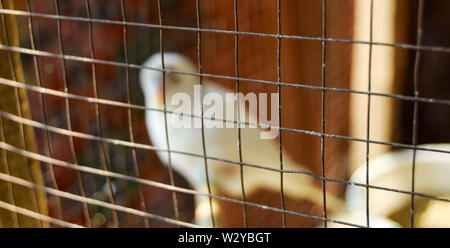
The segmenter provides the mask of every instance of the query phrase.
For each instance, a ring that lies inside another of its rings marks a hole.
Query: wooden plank
[[[1,171],[4,171],[4,166],[8,166],[10,174],[33,182],[42,185],[44,184],[40,163],[36,161],[26,159],[20,155],[6,152],[7,165],[4,162],[3,152],[0,155],[2,166]],[[0,86],[0,110],[15,114],[19,114],[18,106],[20,106],[20,113],[26,118],[31,118],[31,115],[26,90],[19,90],[6,86]],[[14,203],[18,206],[37,212],[44,215],[48,215],[47,202],[45,193],[16,185],[12,185],[12,192],[14,196]],[[36,152],[36,146],[34,133],[31,127],[24,126],[23,133],[19,124],[5,119],[2,120],[5,137],[5,142],[14,146]],[[0,53],[0,77],[12,79],[14,73],[17,81],[24,82],[22,66],[20,55],[16,53],[12,53],[2,50]],[[3,24],[0,28],[0,44],[19,46],[19,30],[15,17],[11,15],[5,15],[5,21],[7,32],[3,28]],[[19,227],[48,227],[48,223],[44,223],[27,216],[17,215]],[[2,227],[15,227],[15,223],[13,213],[4,210],[0,210],[0,219]],[[0,181],[0,198],[10,203],[10,193],[7,183]],[[3,8],[14,9],[14,0],[3,1]],[[12,60],[13,68],[11,68],[10,58]],[[16,104],[18,99],[20,99],[19,105]],[[25,138],[25,144],[21,141]]]
[[[404,49],[372,45],[371,92],[390,94],[398,94],[405,78],[408,64],[408,52]],[[396,1],[380,0],[373,3],[373,42],[393,43],[400,42],[404,43],[408,40],[409,10],[410,2],[402,0]],[[394,137],[398,114],[396,114],[400,106],[399,102],[391,98],[371,96],[370,110],[369,135],[370,140],[389,142],[395,142]],[[369,45],[359,44],[354,46],[351,85],[351,89],[368,92],[369,68]],[[351,137],[367,139],[367,112],[368,96],[361,94],[351,94]],[[355,11],[354,40],[370,42],[370,0],[355,1]],[[352,171],[366,162],[366,142],[351,142],[350,165]],[[390,150],[391,146],[370,144],[369,149],[369,159]]]

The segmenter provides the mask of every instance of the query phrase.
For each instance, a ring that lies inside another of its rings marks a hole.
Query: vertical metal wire
[[[202,145],[204,162],[206,179],[208,194],[211,195],[211,189],[209,177],[206,149],[205,143],[204,122],[203,96],[203,79],[201,75],[202,74],[201,45],[201,33],[199,30],[197,33],[197,40],[198,38],[197,45],[198,66],[199,74],[200,74],[199,79],[199,83],[202,87],[200,93],[201,110],[202,130]],[[200,9],[199,0],[196,0],[196,7],[197,25],[198,30],[201,28],[201,24]],[[210,212],[212,227],[216,227],[212,201],[212,197],[209,195]]]
[[[326,127],[325,116],[326,90],[327,26],[326,22],[327,0],[322,0],[322,32],[321,83],[322,87],[321,94],[321,170],[323,190],[323,204],[324,224],[327,228],[325,154],[325,133]],[[419,85],[419,76],[421,49],[416,49],[415,54],[413,83],[414,87],[414,99],[412,140],[413,150],[411,190],[410,226],[414,228],[415,166],[418,137]],[[368,69],[368,89],[366,143],[366,185],[369,185],[370,126],[371,108],[373,29],[374,1],[370,0],[370,33]],[[171,152],[169,142],[167,118],[165,77],[163,29],[160,27],[160,46],[161,50],[164,111],[164,116],[169,163],[170,184],[175,185],[171,159]],[[238,1],[234,0],[235,38],[235,61],[236,93],[240,93],[239,62],[239,46]],[[198,51],[199,84],[203,85],[202,69],[200,0],[196,0]],[[418,5],[417,38],[416,45],[420,48],[422,44],[424,1],[419,0]],[[241,141],[241,133],[240,124],[238,124],[238,142],[242,196],[242,201],[246,201]],[[123,39],[125,58],[125,64],[129,63],[127,43],[127,34],[125,6],[124,0],[121,0],[121,7],[123,27]],[[203,112],[203,104],[201,108],[203,152],[208,193],[211,194],[206,153]],[[284,174],[280,171],[280,192],[282,212],[282,225],[286,228],[286,220],[284,192]],[[277,82],[281,84],[281,37],[277,37]],[[37,84],[42,88],[42,84],[37,55],[33,55],[33,59]],[[28,15],[29,31],[32,50],[36,50],[33,29],[33,22],[32,17]],[[366,186],[366,224],[369,228],[370,220],[369,187]],[[277,33],[281,36],[281,1],[277,0]],[[127,103],[131,103],[130,71],[126,66],[127,98]],[[131,108],[128,108],[128,121],[130,142],[134,143]],[[67,129],[72,131],[70,115],[69,99],[65,98]],[[64,92],[68,93],[67,76],[67,71],[65,59],[61,58],[63,69]],[[51,138],[47,129],[45,135],[47,156],[52,157]],[[140,170],[135,149],[132,147],[132,156],[134,168],[139,179],[140,177]],[[60,53],[64,55],[64,50],[61,33],[61,19],[57,18]],[[93,40],[92,22],[89,22],[89,29],[91,58],[95,58]],[[92,70],[94,93],[94,97],[98,98],[95,63],[92,63]],[[44,123],[48,123],[44,94],[40,94],[40,103],[42,106]],[[278,138],[279,146],[280,168],[283,171],[282,138],[281,129]],[[78,164],[73,137],[70,135],[70,151],[75,164]],[[97,119],[97,126],[100,136],[102,136],[100,111],[97,102],[95,108]],[[282,126],[281,113],[281,85],[278,85],[279,128]],[[105,170],[109,170],[104,142],[101,146],[102,154],[102,160]],[[179,211],[176,193],[172,192],[175,216],[179,220]],[[11,51],[8,51],[8,57],[11,67],[13,80],[17,81]],[[18,115],[22,116],[18,87],[15,92]],[[87,203],[84,203],[83,207],[87,225],[90,226],[90,217]],[[54,188],[58,188],[52,164],[49,164],[52,183]],[[80,186],[80,193],[85,197],[85,191],[81,176],[78,170],[77,179]],[[27,143],[24,137],[24,124],[20,122],[21,141],[26,150]],[[3,118],[0,117],[0,140],[6,142],[4,133]],[[109,177],[107,179],[110,200],[114,204],[114,194]],[[5,31],[7,45],[9,46],[9,41],[5,19],[5,14],[1,14],[2,24]],[[247,212],[247,206],[243,203],[243,211],[244,227],[248,227]],[[9,174],[7,151],[3,148],[5,172]],[[10,201],[14,203],[14,193],[11,183],[8,183],[8,192]],[[58,196],[57,207],[58,218],[63,219],[60,199]],[[140,192],[142,210],[147,210],[142,188]],[[158,0],[159,25],[162,25],[161,1]],[[212,223],[215,227],[215,220],[213,214],[212,198],[209,196]],[[89,19],[91,18],[89,0],[85,0]],[[58,0],[55,0],[56,16],[60,16]],[[120,224],[115,210],[113,210],[115,226]],[[17,213],[15,213],[14,225],[19,226]],[[27,8],[31,13],[31,2],[27,0]],[[145,217],[145,224],[149,227],[149,220]],[[37,200],[34,195],[33,201],[37,208]],[[240,117],[238,100],[238,123]],[[0,8],[3,8],[2,0],[0,0]],[[200,95],[203,97],[203,90]]]
[[[14,94],[16,106],[16,110],[19,117],[23,117],[22,108],[20,102],[21,102],[19,92],[19,90],[16,86],[14,89]],[[7,51],[8,60],[10,65],[11,76],[14,81],[17,81],[17,78],[15,66],[12,56],[12,51]],[[4,14],[1,15],[2,23],[2,28],[4,32],[4,37],[6,45],[10,46],[11,42],[8,33],[8,28],[6,23],[6,19]],[[22,122],[19,126],[19,132],[21,137],[20,141],[21,145],[24,149],[28,150],[27,144],[25,140],[24,126]],[[32,193],[32,203],[34,209],[39,209],[37,199],[36,192]],[[27,166],[29,174],[32,178],[32,176],[29,159],[26,159],[28,166]],[[0,9],[4,8],[3,0],[0,0]],[[36,222],[40,226],[41,224],[37,219]],[[6,137],[4,137],[5,141],[6,143]]]
[[[76,170],[76,178],[78,186],[79,191],[81,196],[86,197],[86,192],[80,171]],[[36,80],[39,87],[42,85],[39,67],[38,62],[38,57],[35,55],[33,55],[33,60]],[[31,15],[28,18],[29,33],[31,44],[32,49],[36,51],[35,45],[35,41],[33,27],[33,21]],[[82,205],[83,209],[83,213],[85,221],[85,225],[88,227],[92,227],[90,219],[89,209],[87,203],[83,202]],[[48,124],[47,112],[44,101],[44,94],[40,94],[40,100],[41,106],[43,110],[43,118],[46,125]],[[48,130],[45,130],[46,141],[47,145],[47,152],[51,158],[53,157],[53,153],[51,149],[51,141]],[[31,13],[31,5],[30,0],[27,0],[27,10]],[[52,166],[52,174],[53,180],[56,180],[53,170],[53,164]]]
[[[367,98],[368,96],[367,113],[367,127],[366,132],[367,130],[366,137],[367,140],[366,145],[366,185],[369,185],[369,154],[370,150],[369,149],[370,145],[369,141],[370,137],[370,118],[371,94],[370,96],[371,90],[371,85],[372,77],[371,79],[372,69],[372,57],[373,35],[373,0],[370,0],[370,16],[369,39],[369,50],[368,73],[368,93]],[[366,224],[368,228],[370,223],[369,210],[369,187],[366,187]]]
[[[321,69],[322,85],[321,83],[322,88],[326,88],[326,40],[325,42],[326,36],[326,22],[327,0],[322,0],[322,39],[323,37],[322,46],[322,60]],[[327,218],[326,195],[326,191],[325,168],[325,137],[321,134],[321,173],[323,180],[322,179],[323,199],[323,207],[324,223],[324,227],[327,228]],[[321,90],[321,132],[325,134],[325,100],[326,94],[325,90]]]
[[[31,50],[36,50],[35,40],[33,26],[33,20],[32,16],[28,16],[28,27],[29,37],[31,45]],[[38,56],[33,55],[33,63],[35,75],[36,82],[39,87],[43,87],[38,61]],[[51,146],[51,142],[50,133],[45,129],[45,141],[46,145],[44,149],[48,157],[53,157],[53,154]],[[46,125],[48,124],[47,111],[45,104],[44,94],[40,94],[39,100],[42,110],[42,114],[44,122]],[[56,180],[56,176],[54,170],[54,166],[51,164],[49,164],[49,171],[52,188],[59,189]],[[62,216],[61,198],[56,196],[56,211],[59,218]],[[27,11],[32,12],[30,0],[27,0],[26,4],[27,6]],[[83,204],[84,215],[87,213],[87,205]],[[84,189],[79,180],[80,191],[84,194]],[[80,172],[77,172],[78,177],[79,176]],[[88,220],[88,227],[90,222]]]
[[[243,162],[242,150],[241,139],[241,129],[240,124],[237,125],[238,137],[238,147],[240,167],[241,190],[242,194],[242,199],[245,203],[246,197],[244,183],[244,174],[242,162]],[[239,35],[235,34],[235,77],[239,78]],[[238,4],[237,0],[234,0],[234,11],[235,31],[237,32],[239,31],[238,20],[239,22],[238,15]],[[243,208],[243,217],[244,227],[247,228],[248,226],[247,207],[244,203]],[[237,120],[239,124],[240,120],[240,102],[237,98]],[[237,78],[236,83],[236,95],[238,95],[240,91],[240,82]]]
[[[124,0],[121,0],[121,7],[122,21],[124,22],[123,27],[123,40],[125,63],[128,65],[129,63],[128,49],[127,42],[127,33],[126,18],[125,5]],[[133,167],[136,175],[139,179],[141,176],[140,167],[137,159],[136,148],[131,149],[132,153]],[[131,93],[130,72],[129,68],[127,65],[126,70],[126,81],[127,85],[126,100],[129,105],[131,102]],[[130,142],[134,143],[134,138],[132,122],[132,116],[131,109],[127,108],[128,123],[128,127]],[[139,186],[139,193],[141,209],[146,213],[147,209],[143,188]],[[150,227],[149,218],[144,218],[145,227]]]
[[[415,195],[414,196],[415,189],[415,173],[416,155],[416,151],[418,131],[418,101],[414,101],[413,118],[413,130],[412,145],[414,146],[413,151],[412,171],[411,186],[411,194],[410,223],[410,227],[414,229],[414,203]],[[423,0],[419,0],[418,5],[417,35],[416,40],[417,38],[417,46],[421,47],[422,43],[423,29],[424,2]],[[414,97],[417,98],[419,97],[419,72],[420,64],[421,52],[418,48],[415,53],[414,70],[414,76],[413,80],[414,88]]]
[[[281,207],[283,211],[282,216],[282,225],[284,229],[286,226],[285,199],[284,198],[284,176],[283,172],[280,172],[280,189]],[[281,84],[281,38],[277,36],[277,82]],[[280,0],[277,0],[277,31],[278,35],[281,35],[281,4]],[[281,101],[282,97],[281,92],[281,85],[278,85],[278,95],[279,93],[278,100],[278,126],[280,127],[282,126],[281,113]],[[282,143],[282,131],[280,128],[279,133],[279,150],[280,166],[280,170],[283,170],[283,166]]]
[[[96,71],[96,64],[91,62],[91,64],[93,90],[94,98],[98,98],[98,89]],[[92,59],[95,59],[95,53],[93,39],[93,33],[92,22],[88,22],[89,39],[89,43],[90,55]],[[101,116],[98,103],[95,104],[96,126],[97,130],[100,137],[104,136],[103,135],[101,121]],[[99,144],[99,148],[101,151],[101,162],[102,166],[105,170],[109,169],[108,163],[106,157],[106,149],[104,143]],[[108,193],[110,201],[114,204],[115,200],[114,195],[111,183],[111,179],[108,177],[106,179],[108,189]],[[90,0],[85,0],[87,16],[90,20],[92,17],[91,15]],[[115,226],[119,226],[117,212],[113,210],[113,219]]]
[[[7,188],[9,200],[9,203],[16,206],[12,183],[10,182],[4,182],[7,184]],[[2,163],[5,174],[10,175],[9,166],[8,162],[6,149],[2,149],[2,153],[3,159]],[[0,137],[0,141],[6,143],[5,134],[5,132],[3,126],[3,117],[0,117],[0,130],[1,128]],[[11,212],[12,217],[13,227],[17,227],[16,228],[20,227],[19,225],[18,216],[17,212]]]
[[[63,75],[64,92],[69,93],[68,87],[67,80],[67,69],[65,59],[61,57],[61,61],[63,69],[62,71]],[[64,55],[64,49],[62,39],[61,25],[61,21],[58,17],[57,22],[58,40],[60,52],[61,55]],[[65,98],[66,117],[67,127],[68,131],[72,131],[69,100],[68,98]],[[111,203],[115,204],[115,200],[110,178],[106,176],[106,180],[108,189],[109,199]],[[78,164],[78,161],[75,150],[73,137],[70,135],[70,149],[73,160],[75,164]],[[104,147],[104,142],[101,146],[102,152],[102,164],[105,170],[109,170],[108,165],[106,159],[106,155]],[[118,227],[119,225],[117,211],[113,209],[113,220],[114,226]],[[54,3],[57,16],[60,16],[59,0],[55,0]],[[97,117],[97,126],[100,136],[102,136],[101,127],[101,119]],[[94,97],[97,98],[96,88],[94,88],[94,93],[95,93]],[[100,118],[100,115],[96,116]]]
[[[166,76],[164,58],[164,49],[163,30],[164,29],[160,28],[160,36],[161,64],[162,74],[163,92],[164,114],[165,133],[167,146],[168,162],[169,174],[170,184],[175,187],[174,177],[171,159],[171,152],[170,148],[168,130],[167,117],[166,94]],[[180,220],[178,204],[176,193],[174,190],[172,194],[174,209],[175,220]],[[158,9],[158,13],[159,25],[162,25],[162,17],[161,4],[161,0],[157,0]]]

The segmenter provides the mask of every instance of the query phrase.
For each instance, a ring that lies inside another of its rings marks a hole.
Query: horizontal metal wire
[[[389,188],[343,180],[324,177],[315,174],[308,171],[298,170],[282,170],[265,166],[253,164],[215,157],[209,156],[204,156],[201,154],[197,154],[174,150],[169,151],[173,153],[202,158],[206,157],[208,159],[220,161],[236,165],[240,165],[277,172],[290,173],[294,173],[306,175],[322,180],[349,185],[369,188],[405,194],[411,195],[412,194],[422,197],[441,201],[450,202],[450,199],[442,198],[426,194],[397,189],[393,188]],[[149,145],[137,143],[134,143],[118,139],[106,138],[93,135],[50,126],[36,121],[23,118],[6,112],[0,111],[0,116],[22,124],[28,125],[33,127],[68,136],[91,140],[133,148],[164,152],[168,152],[168,150],[159,148]],[[8,144],[0,142],[0,147],[9,146]],[[223,199],[235,201],[233,198],[220,198]],[[246,204],[243,201],[242,204]],[[210,196],[206,194],[205,196]],[[39,155],[44,157],[43,155]]]
[[[434,46],[429,46],[400,43],[392,43],[376,42],[362,41],[347,39],[325,38],[294,35],[274,34],[268,33],[246,32],[242,31],[226,30],[202,28],[178,26],[153,24],[134,22],[102,19],[70,16],[57,15],[24,11],[8,9],[0,9],[0,13],[19,16],[28,16],[60,20],[85,22],[109,24],[122,25],[160,29],[174,30],[196,32],[220,33],[222,34],[252,36],[266,37],[280,39],[289,39],[332,42],[369,45],[393,47],[408,49],[433,51],[438,52],[450,53],[450,47]]]
[[[433,98],[429,98],[414,96],[408,96],[396,94],[392,94],[362,91],[340,88],[327,87],[308,85],[309,84],[280,82],[267,80],[262,80],[247,78],[228,76],[204,73],[179,71],[165,68],[164,69],[151,67],[128,63],[117,62],[72,55],[52,53],[50,52],[19,47],[9,46],[0,44],[0,49],[24,54],[47,57],[60,58],[67,60],[82,62],[108,65],[136,69],[144,69],[188,75],[210,78],[224,79],[236,81],[237,80],[247,82],[266,84],[271,85],[291,87],[334,92],[351,93],[356,94],[376,96],[402,100],[415,102],[432,103],[437,104],[450,105],[450,100]]]
[[[73,223],[72,223],[64,221],[48,216],[17,206],[0,200],[0,208],[6,209],[7,210],[13,213],[17,213],[23,215],[42,221],[57,225],[62,227],[73,228],[82,228],[84,227]],[[6,174],[0,173],[0,178],[3,179],[3,176],[13,178],[7,175]],[[14,178],[15,182],[16,179],[21,180],[23,179],[18,178]],[[10,181],[11,183],[13,180],[12,178]]]
[[[76,201],[94,205],[106,208],[123,212],[129,214],[140,216],[146,218],[150,218],[155,219],[169,223],[186,227],[194,228],[200,226],[185,222],[176,220],[169,218],[145,212],[131,208],[122,206],[121,205],[113,204],[87,197],[83,197],[78,195],[55,189],[45,186],[39,185],[29,181],[2,173],[0,173],[0,180],[6,181],[26,187],[35,189],[40,190],[53,195]],[[63,222],[63,221],[52,218],[54,220]]]
[[[64,98],[68,98],[93,103],[97,103],[112,106],[142,110],[164,112],[164,110],[156,108],[152,108],[134,104],[130,104],[118,101],[84,96],[69,93],[52,89],[30,85],[16,81],[0,78],[0,84],[21,88],[41,93]],[[436,152],[446,153],[450,153],[450,151],[443,150],[423,147],[416,147],[412,145],[390,142],[386,142],[374,140],[369,140],[363,139],[340,135],[319,132],[299,129],[288,128],[268,125],[263,123],[245,122],[233,120],[228,120],[219,118],[203,117],[204,119],[220,121],[227,123],[232,123],[242,125],[277,129],[283,131],[293,132],[311,135],[355,141],[360,142],[367,142],[375,144],[392,146],[392,147],[413,149]],[[169,114],[179,115],[183,114],[167,110],[165,111]],[[191,114],[189,115],[184,115],[194,118],[202,118],[202,116]]]
[[[67,162],[24,150],[10,145],[0,141],[0,148],[12,152],[16,153],[28,158],[37,160],[45,163],[49,163],[58,166],[92,174],[119,179],[130,181],[145,185],[176,192],[209,197],[217,199],[260,208],[277,212],[283,212],[289,214],[313,219],[358,227],[364,227],[352,223],[348,223],[332,219],[327,219],[315,216],[300,213],[294,211],[284,210],[269,206],[235,199],[196,191],[153,181],[145,179],[137,178],[132,176],[94,168],[87,166],[80,165]],[[103,202],[88,198],[83,197],[54,189],[37,185],[37,189],[45,188],[53,191],[48,193],[54,194],[54,192],[61,192],[57,194],[68,194],[70,197],[75,195],[77,199],[69,198],[78,201],[82,198],[87,203],[97,205],[101,203],[103,207],[109,208],[112,206],[124,207],[113,204]],[[11,181],[14,177],[1,173],[0,174],[0,179],[10,182],[19,184],[28,187],[35,184],[19,178],[20,182],[15,181]],[[154,217],[146,217],[153,218],[167,218],[165,217],[155,215]],[[97,201],[97,203],[88,202],[87,199]],[[141,213],[137,215],[142,215],[142,211],[136,210]],[[177,220],[169,219],[169,221],[175,221]],[[133,213],[126,210],[129,213],[134,214]],[[176,225],[180,223],[172,223]],[[66,196],[59,195],[59,196],[66,197]],[[121,211],[123,210],[117,209],[115,209]],[[108,206],[103,205],[108,204]]]
[[[60,21],[71,21],[141,27],[163,30],[173,30],[202,33],[200,32],[214,33],[237,36],[237,35],[273,38],[278,40],[287,39],[355,44],[401,48],[419,51],[430,51],[446,53],[450,53],[450,47],[434,46],[424,46],[419,44],[389,43],[343,39],[294,35],[249,32],[188,27],[133,22],[112,20],[48,14],[6,9],[0,9],[0,14],[45,18]],[[253,79],[203,73],[199,72],[186,72],[169,69],[152,68],[140,65],[96,59],[72,55],[59,54],[26,48],[0,45],[0,50],[15,52],[38,56],[57,58],[67,60],[137,69],[145,69],[211,78],[232,80],[298,88],[326,91],[348,93],[384,97],[414,102],[431,103],[450,106],[450,100],[393,94],[380,93],[368,91],[359,91],[348,89],[310,85],[303,83],[290,83],[284,82]],[[285,170],[209,156],[168,149],[163,149],[148,145],[117,139],[102,137],[52,126],[11,114],[0,110],[0,116],[16,122],[63,135],[139,149],[174,153],[220,161],[232,164],[268,170],[283,173],[299,173],[327,181],[362,187],[382,190],[423,197],[450,203],[450,199],[441,198],[426,194],[376,186],[337,179],[327,178],[307,171],[297,170]],[[205,196],[248,206],[256,207],[282,213],[323,221],[358,227],[366,227],[355,224],[301,213],[221,196],[196,191],[127,175],[99,169],[59,160],[36,153],[30,152],[0,141],[0,148],[33,159],[82,172],[130,181],[175,192]],[[58,190],[50,187],[38,185],[20,178],[0,173],[1,180],[44,191],[50,194],[81,202],[95,205],[147,218],[151,218],[186,227],[200,227],[196,225],[130,208],[85,197]],[[65,98],[131,109],[154,111],[182,115],[174,112],[106,99],[78,95],[56,90],[26,84],[12,80],[0,78],[0,84],[21,88],[44,94]],[[192,115],[186,115],[194,118],[207,119],[251,126],[256,126],[323,137],[335,138],[412,149],[446,153],[450,153],[450,151],[419,147],[412,145],[355,138],[351,137],[320,132],[273,126],[257,123],[236,121]],[[64,227],[83,227],[78,225],[47,216],[0,201],[1,208]]]

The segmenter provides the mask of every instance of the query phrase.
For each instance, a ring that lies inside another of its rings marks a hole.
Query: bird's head
[[[149,57],[143,64],[143,66],[157,69],[158,70],[147,69],[140,69],[140,85],[145,97],[146,105],[150,107],[162,108],[164,104],[163,91],[163,78],[165,73],[165,87],[166,105],[170,110],[170,100],[173,95],[177,93],[182,92],[192,95],[193,93],[194,84],[198,83],[198,77],[190,75],[174,72],[171,71],[176,71],[192,73],[196,73],[196,67],[188,58],[176,53],[168,52],[164,54],[164,68],[170,71],[163,72],[159,70],[162,69],[162,61],[161,54],[157,53]]]

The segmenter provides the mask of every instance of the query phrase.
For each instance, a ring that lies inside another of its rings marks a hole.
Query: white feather
[[[402,149],[381,155],[369,161],[369,184],[375,186],[393,189],[394,191],[390,191],[378,189],[369,188],[369,211],[380,216],[388,216],[397,211],[410,202],[411,198],[410,194],[394,192],[397,190],[411,192],[412,187],[412,175],[413,153],[413,149]],[[420,150],[416,150],[415,173],[415,192],[437,196],[450,193],[450,154],[446,153]],[[366,187],[348,185],[346,193],[346,201],[349,211],[365,211],[366,205]],[[350,180],[353,182],[365,184],[366,180],[366,165],[364,164],[355,171]],[[426,144],[418,147],[440,150],[450,152],[450,144]]]
[[[172,114],[167,113],[167,124],[170,150],[198,154],[199,158],[174,152],[171,153],[171,160],[173,168],[186,178],[195,189],[204,191],[206,182],[205,167],[203,157],[202,128],[175,128],[171,123]],[[280,168],[280,158],[277,140],[260,139],[261,128],[246,128],[241,129],[242,158],[244,163],[278,169]],[[206,156],[239,162],[238,137],[238,128],[204,128]],[[241,189],[240,165],[212,159],[208,159],[209,178],[212,185],[227,193],[240,199],[242,190]],[[284,191],[286,195],[296,198],[307,199],[319,205],[323,205],[323,197],[321,188],[313,184],[311,176],[299,174],[284,173]],[[251,194],[255,189],[263,188],[280,192],[280,172],[244,166],[243,175],[245,190],[246,194]],[[171,96],[178,92],[188,93],[193,99],[194,85],[199,83],[199,78],[195,76],[170,73],[166,73],[166,105],[168,110],[174,110],[177,106],[170,105]],[[145,98],[147,107],[164,108],[155,100],[157,92],[162,90],[162,72],[153,70],[141,70],[140,79]],[[167,148],[164,118],[164,112],[147,111],[146,116],[147,128],[153,145],[165,149]],[[164,68],[192,73],[196,71],[195,67],[186,57],[173,53],[164,53]],[[225,99],[225,94],[230,91],[212,82],[207,78],[203,78],[203,95],[214,93],[221,95]],[[287,153],[283,153],[283,166],[285,170],[301,170],[308,171],[305,167],[295,162]],[[161,54],[155,54],[145,62],[144,66],[155,68],[161,68]],[[332,195],[327,195],[327,206],[331,209],[339,208],[342,204],[340,200]],[[225,101],[228,109],[235,109],[232,121],[237,120],[237,111],[236,104]],[[160,159],[167,165],[169,161],[167,152],[158,152]],[[241,102],[240,111],[246,112],[247,118],[255,113],[248,113]],[[204,125],[222,121],[204,119]],[[204,106],[205,111],[209,106]]]

